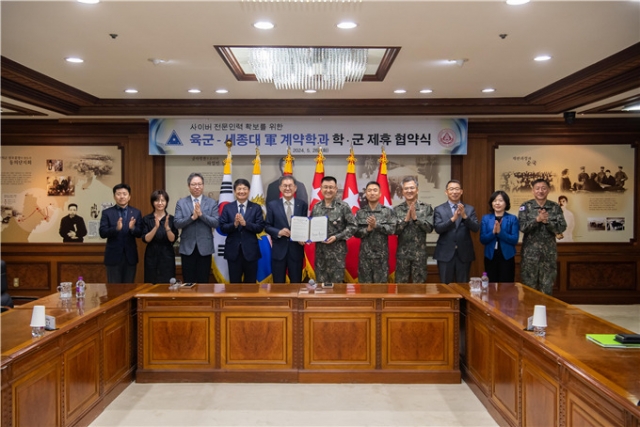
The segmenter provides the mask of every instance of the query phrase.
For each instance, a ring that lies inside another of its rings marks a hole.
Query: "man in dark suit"
[[[272,237],[272,271],[274,283],[285,283],[287,272],[291,283],[300,283],[302,279],[302,269],[304,257],[304,242],[296,242],[290,241],[290,216],[308,216],[308,203],[293,197],[297,189],[293,176],[288,175],[280,178],[279,189],[283,197],[272,201],[267,204],[266,232]]]
[[[267,204],[272,201],[280,198],[280,178],[279,178],[269,184],[267,188],[266,199]],[[295,198],[301,200],[306,203],[308,203],[308,196],[305,185],[301,182],[296,180],[295,183],[297,187]],[[284,176],[284,170],[285,158],[279,158],[279,168],[281,176]],[[294,163],[292,160],[292,166]]]
[[[180,237],[180,249],[183,278],[185,282],[205,283],[209,282],[209,278],[214,250],[213,231],[218,225],[218,204],[216,200],[203,195],[204,189],[204,179],[200,173],[191,173],[187,179],[190,195],[179,200],[176,205],[174,223],[177,228],[182,230]]]
[[[434,211],[434,229],[439,235],[436,245],[434,256],[437,262],[441,282],[447,284],[453,282],[464,283],[469,281],[469,277],[471,262],[475,259],[475,255],[470,233],[479,231],[480,226],[473,206],[464,204],[460,202],[463,192],[460,182],[456,180],[451,180],[447,183],[445,193],[448,197],[448,201],[436,207]]]
[[[104,263],[107,268],[107,283],[133,283],[135,279],[138,260],[138,255],[135,237],[142,236],[142,228],[141,211],[128,205],[131,197],[129,185],[122,183],[113,187],[113,194],[117,205],[104,210],[101,217],[99,231],[100,237],[107,239],[105,250]]]
[[[225,243],[224,257],[227,261],[229,270],[229,278],[231,283],[256,283],[258,261],[261,257],[258,239],[256,235],[264,230],[265,225],[263,212],[261,206],[248,200],[250,192],[250,182],[245,179],[237,179],[233,184],[236,201],[225,205],[220,216],[220,230],[227,235]]]

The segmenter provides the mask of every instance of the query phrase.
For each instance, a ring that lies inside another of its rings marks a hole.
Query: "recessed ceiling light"
[[[337,24],[337,26],[338,28],[343,29],[352,29],[357,27],[357,24],[354,22],[347,21]]]
[[[547,55],[540,55],[536,57],[533,59],[536,61],[542,62],[540,61],[547,61],[551,59],[551,56]]]
[[[86,4],[96,4],[100,2],[100,0],[77,0],[78,2]]]
[[[125,92],[130,94],[134,94],[138,93],[138,90],[134,89],[130,88],[132,89],[125,89]]]
[[[220,94],[224,94],[228,93],[228,90],[224,89],[220,89],[216,90],[216,93]]]
[[[506,3],[509,5],[522,5],[527,3],[531,0],[506,0]]]
[[[486,88],[481,91],[484,93],[490,93],[495,92],[495,89],[493,88]]]
[[[303,92],[311,94],[313,93],[316,93],[317,91],[313,89],[308,89]]]
[[[433,90],[429,89],[424,89],[419,91],[421,92],[419,93],[428,94],[433,92]]]
[[[640,111],[640,104],[635,104],[637,105],[631,105],[623,108],[622,111]]]
[[[65,58],[66,61],[72,63],[83,63],[84,61],[83,59],[76,57],[69,57]]]
[[[406,93],[406,90],[402,89],[396,89],[398,90],[394,90],[394,93],[398,94],[402,94]]]
[[[196,88],[192,89],[189,89],[188,92],[191,93],[195,94],[200,93],[201,93],[201,90],[199,89],[195,89]]]
[[[255,23],[254,22],[253,26],[258,29],[266,30],[273,29],[275,25],[273,23],[266,21],[260,21]]]

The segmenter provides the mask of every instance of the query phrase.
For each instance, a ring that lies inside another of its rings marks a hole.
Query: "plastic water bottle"
[[[81,275],[76,283],[76,298],[84,298],[85,296],[86,285],[84,281],[82,276]]]
[[[482,289],[484,291],[486,291],[488,288],[489,284],[489,280],[488,276],[486,272],[483,272],[481,277]]]

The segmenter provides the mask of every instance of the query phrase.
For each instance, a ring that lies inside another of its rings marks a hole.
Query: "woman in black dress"
[[[156,190],[151,195],[151,204],[154,209],[152,213],[143,217],[142,222],[143,231],[142,240],[148,245],[145,251],[144,266],[144,279],[145,283],[169,283],[170,279],[175,277],[176,269],[173,245],[178,236],[178,231],[174,224],[174,217],[166,212],[166,207],[169,201],[169,195],[163,190]]]

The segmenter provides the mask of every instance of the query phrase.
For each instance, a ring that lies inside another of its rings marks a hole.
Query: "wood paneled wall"
[[[487,212],[486,203],[495,186],[493,175],[493,153],[496,146],[507,145],[627,144],[637,147],[640,140],[640,119],[580,119],[570,126],[559,120],[524,120],[470,119],[468,154],[452,159],[452,176],[462,182],[464,190],[463,201],[475,206],[479,216]],[[148,156],[148,123],[143,120],[80,121],[22,120],[2,120],[2,145],[68,145],[115,144],[123,148],[124,181],[132,186],[132,204],[146,213],[149,209],[149,194],[155,189],[164,187],[164,157]],[[639,188],[635,185],[635,234],[632,242],[611,244],[566,244],[559,247],[558,274],[554,295],[570,303],[640,303],[640,248],[637,241],[640,216],[638,212]],[[53,292],[60,281],[75,280],[80,273],[90,282],[104,282],[107,276],[102,263],[104,244],[73,245],[61,244],[2,244],[2,258],[7,261],[9,283],[12,295],[42,296]],[[477,261],[472,265],[472,276],[481,274],[483,248],[476,234],[474,238]],[[635,149],[636,181],[640,162],[640,149]],[[136,280],[143,281],[143,269],[140,264]],[[140,242],[138,247],[141,261],[143,258],[144,244]],[[13,288],[13,277],[21,279],[19,287]],[[430,269],[430,278],[437,277]]]

